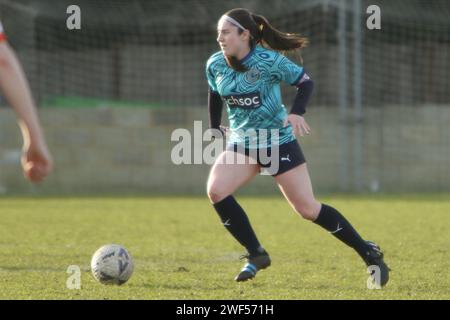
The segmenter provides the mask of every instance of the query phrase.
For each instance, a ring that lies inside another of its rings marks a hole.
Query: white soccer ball
[[[134,266],[132,258],[128,251],[122,246],[115,244],[109,244],[98,249],[94,254],[91,261],[91,270],[94,278],[103,284],[112,284],[121,285],[128,281],[132,274],[134,269]]]

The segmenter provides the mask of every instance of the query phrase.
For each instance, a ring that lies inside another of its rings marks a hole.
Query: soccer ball
[[[93,275],[96,280],[103,284],[110,284],[121,285],[128,281],[133,272],[134,266],[132,258],[128,251],[122,246],[115,244],[111,244],[100,247],[94,254],[91,261],[91,270]]]

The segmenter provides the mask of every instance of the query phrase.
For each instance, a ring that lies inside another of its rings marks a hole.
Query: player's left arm
[[[285,126],[287,126],[289,122],[292,126],[295,134],[300,134],[300,136],[304,136],[304,134],[309,134],[311,130],[309,126],[303,116],[306,111],[306,106],[312,94],[314,86],[314,82],[304,71],[296,85],[297,91],[290,113],[285,121]]]
[[[272,70],[272,78],[277,82],[282,81],[297,88],[297,93],[292,107],[288,116],[283,123],[285,127],[291,124],[294,132],[294,134],[299,134],[302,136],[310,133],[310,128],[303,116],[306,111],[306,106],[313,90],[314,84],[312,80],[305,71],[303,67],[295,63],[282,54],[276,54]]]

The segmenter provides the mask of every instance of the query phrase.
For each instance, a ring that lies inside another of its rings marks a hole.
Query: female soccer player
[[[275,161],[279,165],[271,173],[286,199],[297,213],[325,229],[357,252],[368,266],[379,266],[379,285],[385,285],[389,278],[389,269],[383,260],[383,254],[375,243],[363,239],[344,216],[333,207],[320,203],[315,199],[304,156],[294,134],[309,134],[310,129],[303,116],[306,104],[313,89],[313,82],[302,67],[297,65],[278,52],[304,48],[308,40],[299,35],[284,33],[271,26],[265,17],[254,14],[245,9],[239,8],[228,11],[218,21],[218,40],[221,50],[211,56],[207,62],[206,71],[209,87],[208,104],[211,128],[224,131],[221,125],[222,100],[226,101],[231,133],[226,150],[219,155],[210,172],[207,184],[207,194],[224,225],[236,240],[248,250],[247,263],[234,280],[243,281],[254,278],[257,272],[270,266],[271,262],[269,255],[259,242],[244,211],[232,195],[238,188],[246,183],[268,166],[267,162],[263,162],[259,152],[264,149],[266,154],[279,157],[270,159],[271,163]],[[296,87],[297,93],[289,115],[281,101],[280,86],[282,81]],[[269,128],[271,134],[258,134]],[[246,135],[246,131],[254,133]],[[227,159],[235,159],[231,163]],[[277,134],[272,134],[274,128]]]
[[[21,161],[25,177],[32,182],[36,182],[40,181],[49,174],[52,169],[53,162],[46,143],[39,121],[28,84],[22,68],[13,50],[7,43],[1,22],[0,23],[0,87],[6,98],[16,113],[23,138],[23,145]]]

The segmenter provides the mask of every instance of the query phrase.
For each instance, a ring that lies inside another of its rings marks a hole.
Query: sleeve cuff
[[[302,71],[298,77],[291,85],[293,86],[297,85],[305,73],[305,71],[303,68]]]

